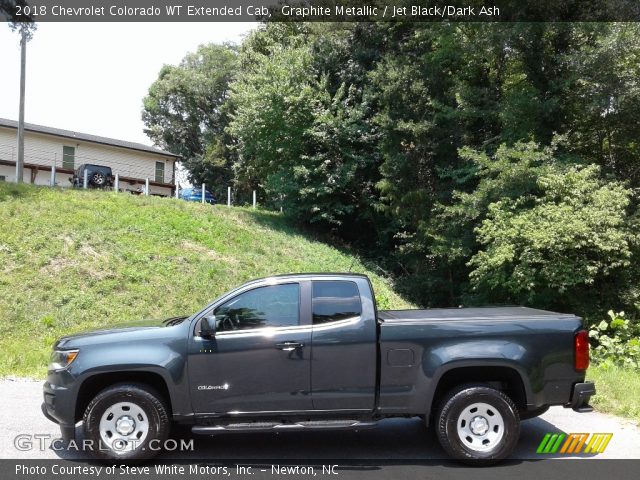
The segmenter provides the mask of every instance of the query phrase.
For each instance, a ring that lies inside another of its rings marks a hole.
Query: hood
[[[79,340],[87,339],[91,337],[98,337],[106,335],[134,333],[178,325],[188,318],[188,316],[181,316],[177,317],[171,317],[163,320],[151,319],[132,321],[116,325],[109,329],[89,330],[62,337],[54,344],[54,348],[63,347],[67,344]]]

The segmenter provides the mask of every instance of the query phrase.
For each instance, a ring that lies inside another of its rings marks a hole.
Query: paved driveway
[[[213,437],[194,436],[194,452],[168,453],[162,457],[186,460],[199,459],[247,461],[273,459],[284,461],[315,460],[358,461],[362,464],[372,460],[403,464],[427,462],[446,458],[432,431],[428,431],[419,419],[392,419],[381,422],[378,428],[357,432],[293,432],[274,434],[259,433],[249,434],[235,434]],[[66,459],[83,458],[82,454],[72,451],[57,451],[51,448],[49,440],[60,436],[57,426],[44,418],[40,410],[42,398],[40,381],[20,380],[0,380],[0,386],[5,414],[0,417],[0,458],[27,459]],[[601,413],[580,414],[560,407],[554,407],[541,417],[523,422],[520,441],[512,459],[540,459],[535,451],[546,432],[580,433],[609,432],[614,434],[606,450],[599,458],[640,459],[640,428],[630,421]],[[33,450],[21,451],[15,447],[15,437],[22,434],[41,434],[45,447],[40,449],[36,438]],[[174,439],[190,439],[188,430],[174,432]]]

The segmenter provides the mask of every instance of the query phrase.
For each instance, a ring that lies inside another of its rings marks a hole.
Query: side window
[[[67,146],[63,146],[63,151],[62,166],[63,168],[73,170],[75,161],[75,147]]]
[[[358,288],[354,282],[346,281],[314,281],[313,284],[312,302],[313,324],[319,324],[341,320],[360,316],[362,312],[361,301]]]
[[[299,322],[299,311],[300,297],[298,284],[284,284],[278,285],[261,287],[248,291],[237,296],[220,306],[213,312],[216,317],[216,331],[228,331],[254,329],[268,327],[296,326]]]
[[[156,161],[155,166],[155,181],[159,183],[164,183],[164,170],[165,166],[164,162],[158,161]]]

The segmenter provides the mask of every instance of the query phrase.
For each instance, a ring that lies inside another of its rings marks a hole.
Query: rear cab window
[[[355,282],[349,281],[326,281],[314,281],[312,288],[312,304],[313,324],[316,325],[345,320],[361,316],[362,312],[362,304],[358,288]]]

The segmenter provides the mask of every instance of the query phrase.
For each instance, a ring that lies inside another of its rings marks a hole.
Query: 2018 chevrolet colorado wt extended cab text
[[[101,447],[94,450],[97,456],[111,460],[145,459],[155,452],[147,446],[166,440],[172,421],[192,425],[193,433],[210,434],[237,432],[367,428],[384,418],[420,416],[435,428],[440,442],[450,456],[465,460],[497,460],[508,456],[518,440],[520,420],[541,414],[552,404],[589,412],[588,399],[596,392],[593,384],[584,381],[589,359],[588,339],[580,317],[520,307],[380,311],[376,307],[374,293],[367,277],[354,274],[297,274],[254,280],[232,290],[190,317],[169,319],[160,325],[106,330],[66,337],[56,342],[44,390],[43,413],[59,424],[64,439],[74,438],[76,422],[83,421],[84,438]]]

